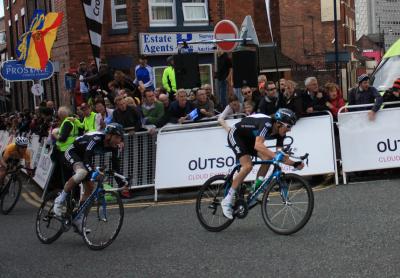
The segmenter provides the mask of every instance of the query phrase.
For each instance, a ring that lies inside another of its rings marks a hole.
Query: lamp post
[[[333,0],[334,2],[334,24],[335,42],[335,67],[336,83],[339,85],[340,80],[339,75],[339,61],[338,42],[338,35],[337,12],[337,0]]]

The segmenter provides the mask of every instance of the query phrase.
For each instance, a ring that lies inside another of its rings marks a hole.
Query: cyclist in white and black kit
[[[283,141],[287,133],[296,122],[297,119],[295,113],[289,109],[282,108],[277,111],[273,117],[269,117],[263,114],[254,114],[243,119],[232,127],[228,134],[228,144],[235,154],[241,165],[240,171],[234,178],[230,189],[227,195],[221,202],[223,213],[228,219],[233,219],[232,199],[237,189],[251,171],[253,167],[251,156],[257,156],[264,160],[270,160],[275,157],[275,153],[264,145],[264,140],[277,139],[277,149],[283,148]],[[305,165],[301,162],[295,162],[291,160],[286,156],[283,162],[298,169],[302,169]],[[265,176],[268,170],[268,165],[262,165],[257,173],[257,177],[261,176]]]
[[[67,166],[73,169],[74,175],[67,181],[63,190],[59,196],[55,199],[54,206],[54,213],[58,216],[62,215],[66,198],[71,192],[75,186],[82,182],[84,186],[84,193],[81,197],[80,203],[85,201],[90,195],[94,187],[94,183],[89,180],[90,174],[95,169],[92,165],[92,159],[95,154],[112,153],[112,168],[115,172],[119,172],[119,164],[118,151],[119,147],[123,141],[124,131],[123,127],[117,123],[108,124],[103,132],[95,132],[89,133],[77,138],[74,142],[65,152],[65,158]],[[120,187],[125,186],[127,182],[116,177],[115,176],[117,182]],[[80,230],[82,219],[77,219],[77,223],[72,224]]]

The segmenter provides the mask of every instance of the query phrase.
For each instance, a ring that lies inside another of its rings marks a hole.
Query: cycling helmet
[[[111,123],[107,125],[105,129],[105,134],[109,134],[118,135],[122,137],[123,139],[124,134],[124,130],[123,126],[117,123]]]
[[[15,143],[16,145],[20,147],[27,147],[29,142],[28,138],[20,136],[18,136],[17,138],[16,136]]]
[[[286,108],[280,108],[275,114],[275,120],[291,126],[295,125],[295,124],[297,120],[296,114],[291,110]]]

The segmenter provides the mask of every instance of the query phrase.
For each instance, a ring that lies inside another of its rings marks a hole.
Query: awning
[[[265,72],[276,71],[276,67],[274,55],[274,47],[271,45],[260,45],[259,50],[259,63],[260,71]],[[276,50],[278,66],[279,71],[290,71],[295,62],[283,54],[282,53],[279,47],[277,47]]]

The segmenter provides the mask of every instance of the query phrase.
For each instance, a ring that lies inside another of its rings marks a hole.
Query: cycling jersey
[[[24,152],[22,155],[18,152],[17,147],[15,143],[10,143],[12,144],[7,145],[4,151],[2,156],[4,161],[7,163],[7,161],[11,159],[18,160],[24,159],[26,164],[26,165],[30,165],[31,161],[31,156],[30,152],[26,147]]]
[[[105,147],[104,142],[105,134],[100,132],[92,132],[76,138],[75,142],[65,151],[65,159],[67,160],[70,167],[73,168],[73,165],[78,162],[82,162],[86,168],[89,172],[93,171],[92,160],[95,155],[99,154],[112,153],[112,170],[118,173],[120,169],[118,153],[118,148]],[[116,181],[120,186],[122,181],[116,177]]]
[[[256,156],[258,152],[254,149],[255,143],[255,139],[259,136],[265,138],[265,140],[277,140],[276,147],[283,147],[283,142],[284,138],[278,134],[272,135],[272,127],[275,120],[263,114],[254,114],[244,118],[239,122],[234,125],[228,134],[228,143],[230,147],[234,152],[238,160],[242,155],[247,155]]]

